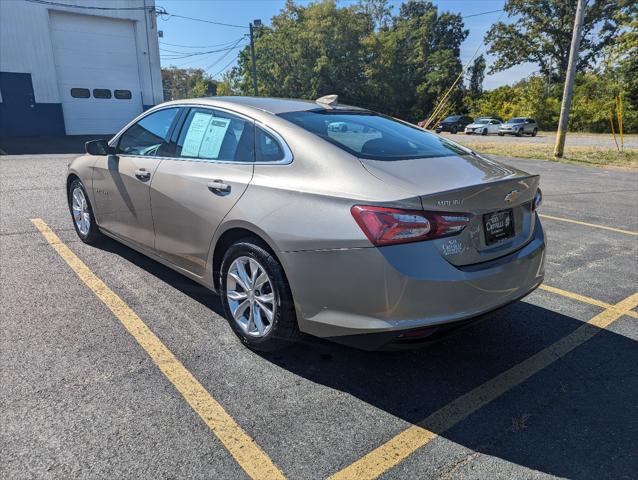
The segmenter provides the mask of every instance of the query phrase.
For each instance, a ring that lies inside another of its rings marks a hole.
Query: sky
[[[181,58],[184,52],[194,52],[224,49],[237,43],[237,47],[247,44],[248,24],[255,19],[261,19],[263,24],[269,25],[271,17],[277,14],[285,4],[285,0],[156,0],[156,7],[162,7],[170,14],[196,18],[245,27],[223,26],[174,17],[158,17],[158,30],[163,31],[163,38],[159,39],[163,66],[173,65],[185,68],[203,68],[216,79],[220,79],[222,74],[234,66],[239,49]],[[493,23],[501,17],[501,21],[508,21],[507,15],[501,12],[495,12],[463,19],[469,34],[461,48],[461,59],[464,65],[471,60],[477,48],[481,45],[485,34]],[[432,0],[440,10],[460,13],[465,16],[502,9],[506,0]],[[491,75],[487,74],[483,85],[484,89],[492,89],[515,82],[535,72],[538,68],[532,64],[525,64]],[[401,1],[391,1],[393,14],[397,15]],[[337,3],[344,6],[355,2],[350,0],[342,0]],[[305,0],[298,0],[297,3],[306,4],[311,2]],[[488,67],[491,63],[491,57],[486,55]],[[480,53],[486,53],[482,47]]]

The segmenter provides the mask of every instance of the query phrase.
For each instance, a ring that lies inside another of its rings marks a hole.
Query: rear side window
[[[269,133],[258,127],[256,130],[255,146],[256,162],[274,162],[283,160],[285,156],[283,148],[275,138]]]
[[[103,99],[110,99],[111,97],[111,91],[107,89],[94,89],[93,92],[93,96],[94,98]]]
[[[120,138],[118,142],[118,152],[123,154],[151,156],[162,156],[168,145],[168,136],[173,123],[179,110],[178,108],[168,108],[157,111],[146,116],[129,128]]]
[[[73,98],[90,98],[90,90],[86,88],[71,88],[70,93]]]
[[[238,116],[214,109],[192,108],[186,117],[177,142],[176,155],[183,158],[210,160],[246,162],[254,162],[254,123]]]
[[[331,110],[315,110],[283,113],[278,115],[284,118],[346,151],[358,157],[375,160],[398,160],[459,155],[468,154],[466,151],[450,142],[418,128],[382,115],[369,112],[342,112]]]
[[[114,90],[114,97],[117,99],[123,99],[127,100],[132,98],[132,94],[130,90]]]

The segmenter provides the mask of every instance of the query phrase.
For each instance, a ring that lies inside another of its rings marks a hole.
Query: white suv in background
[[[534,137],[537,135],[538,129],[538,125],[534,119],[526,117],[516,117],[509,120],[504,124],[502,124],[498,132],[499,137],[508,134],[520,136],[524,134],[528,134]]]

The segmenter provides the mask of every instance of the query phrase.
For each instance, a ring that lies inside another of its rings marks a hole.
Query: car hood
[[[473,123],[466,125],[466,128],[474,128],[487,127],[488,124],[484,124]]]
[[[477,185],[521,177],[528,177],[529,174],[509,166],[488,159],[475,154],[390,161],[384,161],[360,159],[361,163],[371,174],[385,182],[415,195],[421,195],[449,191],[473,185]]]

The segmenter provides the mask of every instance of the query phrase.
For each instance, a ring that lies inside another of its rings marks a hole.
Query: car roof
[[[282,98],[262,97],[236,96],[215,96],[209,97],[179,100],[168,102],[163,105],[173,104],[177,105],[198,103],[196,104],[224,107],[248,113],[252,110],[257,110],[273,114],[278,114],[287,112],[304,111],[308,111],[321,109],[350,110],[356,110],[367,111],[358,107],[340,104],[332,106],[315,102],[311,100]]]

